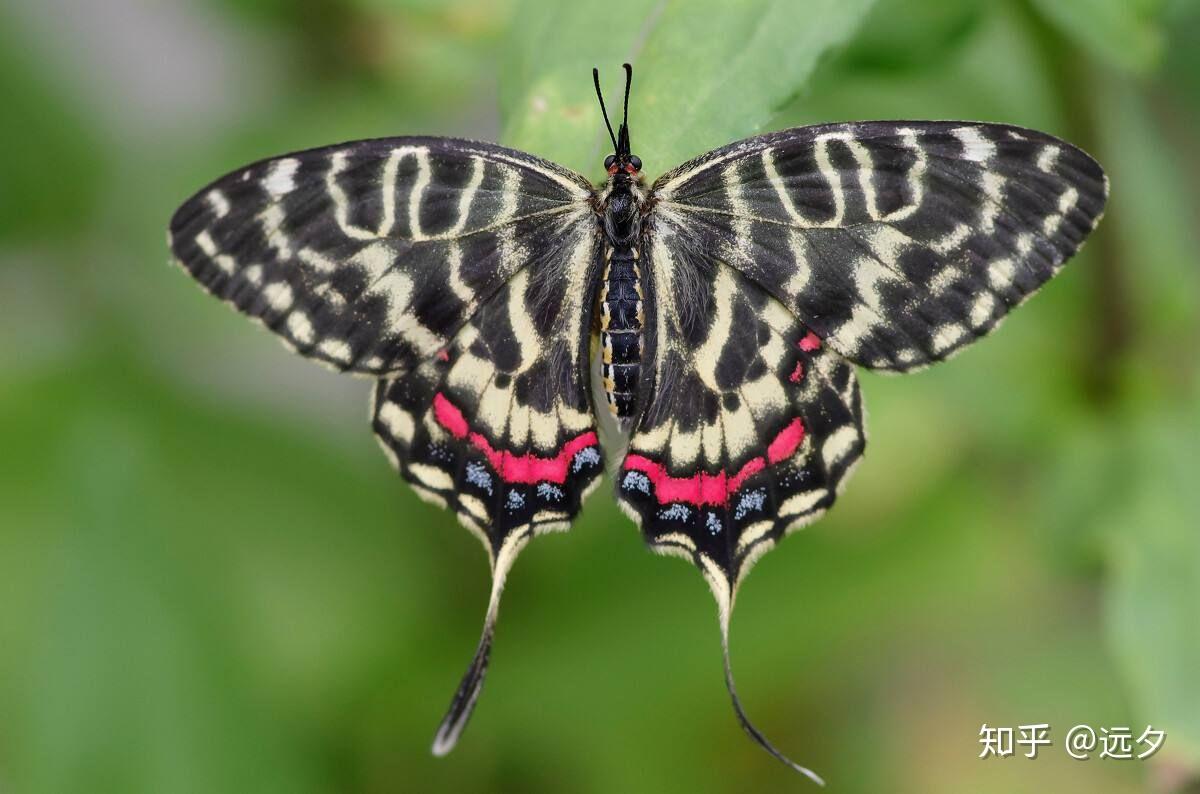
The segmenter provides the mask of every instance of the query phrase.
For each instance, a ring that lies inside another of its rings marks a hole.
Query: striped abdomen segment
[[[637,250],[632,248],[610,248],[607,252],[607,261],[600,301],[602,372],[604,387],[610,411],[619,418],[631,418],[636,410],[635,395],[639,372],[643,315]]]

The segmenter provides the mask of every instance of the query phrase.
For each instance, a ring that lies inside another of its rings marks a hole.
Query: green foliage
[[[0,239],[7,237],[28,240],[63,234],[70,235],[78,228],[77,219],[85,216],[92,210],[98,187],[100,167],[95,149],[95,130],[89,129],[50,75],[40,70],[28,50],[3,23],[7,12],[0,9],[0,96],[4,97],[4,123],[0,124],[0,150],[7,152],[0,160]]]
[[[1164,4],[1163,0],[1031,0],[1037,9],[1060,31],[1099,58],[1115,67],[1139,73],[1147,73],[1158,61],[1162,53],[1163,31],[1160,24]]]
[[[1200,401],[1187,411],[1171,412],[1132,425],[1121,463],[1128,475],[1109,496],[1110,511],[1102,523],[1112,580],[1105,601],[1108,633],[1119,665],[1127,681],[1138,712],[1169,730],[1172,754],[1200,766],[1200,689],[1195,680],[1200,667],[1200,537],[1196,520],[1200,513],[1200,491],[1196,487],[1196,430],[1200,425]]]
[[[884,72],[912,72],[927,68],[938,61],[952,56],[983,20],[985,10],[982,0],[961,0],[951,3],[934,0],[877,0],[875,8],[859,31],[847,44],[841,57],[857,71]]]
[[[734,4],[712,0],[666,0],[652,5],[632,0],[603,3],[520,3],[514,25],[515,39],[507,51],[506,69],[512,78],[501,95],[506,141],[588,174],[595,174],[607,140],[596,102],[584,89],[592,66],[600,66],[610,105],[618,105],[624,78],[618,67],[626,60],[634,63],[636,89],[631,100],[631,129],[635,150],[646,153],[647,172],[659,173],[709,149],[763,130],[771,117],[803,84],[824,55],[852,35],[874,0],[761,0]]]
[[[779,791],[798,783],[741,737],[722,690],[713,605],[694,570],[650,556],[601,488],[570,535],[533,544],[510,578],[487,692],[471,729],[452,758],[432,759],[427,742],[475,641],[486,595],[486,565],[474,539],[443,512],[416,500],[376,453],[363,418],[366,387],[291,358],[270,338],[210,300],[167,264],[162,232],[170,211],[198,185],[238,164],[283,150],[364,136],[417,133],[496,137],[596,177],[606,144],[588,73],[598,65],[611,106],[619,104],[623,60],[636,64],[631,116],[634,147],[653,173],[738,137],[803,122],[866,117],[983,118],[1037,126],[1083,144],[1107,166],[1114,190],[1109,213],[1083,255],[994,336],[946,366],[904,379],[863,376],[873,433],[867,458],[832,514],[764,559],[742,592],[734,627],[739,684],[748,708],[777,743],[846,791],[980,792],[1173,790],[1200,770],[1200,504],[1197,232],[1200,8],[1193,0],[779,1],[562,3],[404,0],[216,0],[177,6],[174,29],[150,8],[110,21],[102,4],[80,4],[67,28],[49,11],[0,12],[0,84],[7,120],[0,129],[0,556],[0,791],[39,792]],[[115,134],[134,91],[96,65],[123,54],[180,69],[169,98],[205,102],[203,63],[186,62],[192,32],[215,48],[212,59],[270,65],[258,86],[221,85],[222,104],[159,140]],[[1049,720],[1058,741],[1073,723],[1164,727],[1168,741],[1154,764],[1071,761],[1060,751],[997,763],[976,760],[979,724],[1010,725]]]

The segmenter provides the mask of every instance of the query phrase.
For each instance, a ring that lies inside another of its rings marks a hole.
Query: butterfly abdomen
[[[600,300],[601,353],[602,357],[601,374],[609,408],[613,415],[621,419],[632,417],[636,409],[635,394],[639,373],[643,319],[642,295],[637,250],[632,247],[609,247],[606,252],[606,265]]]

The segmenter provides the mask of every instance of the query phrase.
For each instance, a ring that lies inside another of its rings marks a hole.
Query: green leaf
[[[623,77],[619,64],[629,60],[636,68],[629,116],[633,148],[645,161],[648,175],[660,173],[696,154],[763,130],[775,111],[800,90],[823,55],[846,40],[861,22],[874,0],[764,0],[735,4],[706,0],[688,2],[665,0],[652,7],[630,0],[602,3],[550,4],[528,0],[519,4],[502,79],[502,108],[505,141],[590,175],[596,174],[609,142],[590,83],[590,68],[599,67],[609,106],[619,115]]]
[[[1106,598],[1106,623],[1112,649],[1126,679],[1139,723],[1148,722],[1168,733],[1164,752],[1194,765],[1200,764],[1200,683],[1195,672],[1200,669],[1200,535],[1200,493],[1195,486],[1200,474],[1194,449],[1200,419],[1200,410],[1191,414],[1162,417],[1133,428],[1132,454],[1125,460],[1125,469],[1132,481],[1109,518],[1109,558],[1112,575]]]
[[[983,19],[985,9],[981,0],[961,0],[949,4],[941,0],[877,0],[876,5],[840,60],[845,65],[868,71],[878,71],[894,77],[897,72],[934,68],[960,49]]]
[[[1162,0],[1033,0],[1033,4],[1045,18],[1063,34],[1102,60],[1118,68],[1137,73],[1147,73],[1157,65],[1163,50],[1163,33],[1160,22],[1163,5]]]

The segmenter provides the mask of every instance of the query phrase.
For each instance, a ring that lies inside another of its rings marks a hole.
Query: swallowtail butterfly
[[[831,506],[865,447],[863,407],[854,367],[904,373],[943,360],[987,333],[1058,271],[1096,226],[1105,204],[1108,184],[1102,168],[1080,149],[1041,132],[1000,124],[907,121],[822,124],[760,135],[711,151],[647,183],[629,142],[628,105],[631,68],[626,64],[625,115],[614,136],[594,70],[595,87],[613,147],[601,185],[532,155],[490,144],[436,137],[403,137],[350,142],[263,160],[220,178],[180,206],[170,223],[170,246],[179,263],[210,292],[266,326],[302,356],[375,380],[371,421],[384,452],[420,496],[453,510],[489,553],[493,581],[481,642],[432,746],[438,756],[453,748],[476,702],[487,666],[500,594],[513,561],[531,537],[567,529],[604,469],[597,412],[610,411],[622,433],[609,449],[618,500],[653,550],[691,559],[707,580],[718,602],[727,684],[740,724],[768,751],[802,773],[751,725],[738,702],[729,665],[728,624],[736,590],[754,562],[791,530],[813,521]]]

